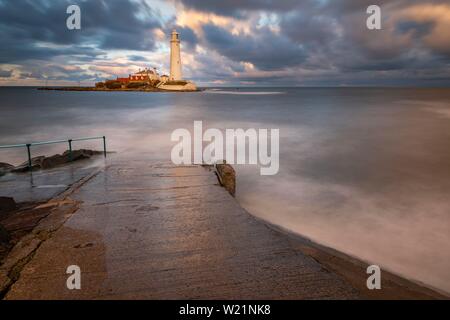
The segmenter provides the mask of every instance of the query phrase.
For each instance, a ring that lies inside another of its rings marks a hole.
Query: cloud
[[[148,58],[144,56],[140,55],[129,55],[128,58],[129,60],[134,61],[143,62],[147,62],[148,60]]]
[[[300,64],[305,58],[305,54],[299,45],[291,42],[281,35],[275,34],[268,29],[262,30],[256,34],[235,36],[225,29],[212,25],[205,25],[203,29],[205,36],[206,43],[212,48],[234,61],[247,62],[261,70],[277,70]]]
[[[2,36],[2,45],[0,51],[0,62],[5,63],[29,59],[39,59],[62,55],[85,55],[91,57],[101,54],[103,50],[118,49],[150,51],[155,47],[152,30],[160,26],[155,12],[142,1],[122,0],[94,1],[76,1],[62,0],[56,1],[32,0],[0,1],[0,32]],[[68,30],[66,26],[66,8],[73,3],[79,4],[81,11],[81,30]]]
[[[404,8],[400,11],[398,16],[399,24],[410,23],[410,29],[405,31],[415,33],[416,37],[422,41],[422,43],[436,52],[445,55],[450,58],[450,3],[444,3],[433,4],[429,3],[421,3],[419,4]]]
[[[300,1],[296,0],[285,0],[281,1],[277,0],[235,0],[221,1],[199,0],[182,0],[181,3],[187,8],[194,9],[198,11],[205,11],[214,13],[220,15],[241,17],[243,12],[248,11],[258,11],[262,10],[267,11],[275,11],[286,12],[298,6]]]

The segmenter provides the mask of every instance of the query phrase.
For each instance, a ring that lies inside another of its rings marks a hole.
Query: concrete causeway
[[[85,182],[64,195],[60,200],[77,204],[76,210],[60,213],[60,226],[45,233],[46,236],[30,255],[7,292],[5,299],[329,299],[359,298],[358,291],[336,273],[326,270],[321,264],[298,249],[295,240],[275,230],[248,214],[218,183],[214,172],[207,168],[197,166],[183,167],[161,164],[151,164],[146,161],[121,161],[117,159]],[[66,284],[67,277],[66,270],[69,265],[78,265],[81,269],[81,290],[68,290]],[[42,232],[34,232],[42,238]]]

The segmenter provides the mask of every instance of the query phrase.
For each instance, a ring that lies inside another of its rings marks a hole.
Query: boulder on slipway
[[[234,169],[231,165],[224,163],[220,164],[216,164],[216,167],[217,175],[222,186],[233,196],[235,196],[236,188],[236,174]]]

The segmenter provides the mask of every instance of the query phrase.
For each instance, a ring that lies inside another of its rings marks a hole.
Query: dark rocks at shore
[[[13,198],[9,197],[0,197],[0,215],[4,213],[6,213],[15,210],[17,207],[16,203]]]
[[[35,157],[31,159],[31,167],[33,170],[38,169],[49,169],[57,166],[66,164],[71,162],[90,158],[95,155],[103,154],[103,152],[84,149],[78,150],[73,150],[71,155],[69,151],[65,151],[62,155],[59,154],[48,157],[42,156]],[[30,169],[28,162],[28,160],[20,165],[14,168],[10,171],[15,173],[26,172]]]
[[[30,168],[29,165],[28,161],[27,161],[14,168],[11,172],[16,172],[14,173],[20,172],[24,172],[29,171]],[[31,159],[31,169],[36,169],[40,168],[40,164],[45,157],[43,156],[39,156]]]
[[[218,177],[221,184],[232,196],[235,196],[236,186],[236,174],[234,169],[231,165],[224,163],[222,164],[217,164],[216,167]]]
[[[197,92],[205,90],[203,89],[197,89],[196,91],[190,90],[181,90],[175,91],[162,89],[153,87],[137,88],[123,88],[109,89],[105,87],[98,87],[100,88],[94,87],[41,87],[36,90],[59,91],[80,91],[78,92],[86,91],[109,92],[160,92],[164,93],[171,92],[173,93],[178,92]]]
[[[126,91],[131,92],[129,91],[148,92],[165,92],[165,90],[161,90],[157,88],[153,87],[137,88],[117,88],[97,87],[41,87],[43,88],[39,88],[36,90],[58,91],[90,91],[111,92]]]
[[[11,238],[9,233],[0,223],[0,245],[7,245],[9,242]]]
[[[7,173],[8,173],[14,169],[14,166],[10,164],[6,163],[4,163],[0,162],[0,176],[2,176],[6,174]]]
[[[0,162],[0,170],[12,170],[10,169],[14,168],[14,166],[10,164],[6,163]]]

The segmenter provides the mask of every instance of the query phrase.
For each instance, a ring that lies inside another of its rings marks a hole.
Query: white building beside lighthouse
[[[162,79],[160,85],[157,87],[164,90],[177,91],[196,91],[197,89],[196,85],[192,82],[182,79],[182,67],[180,39],[180,34],[174,29],[171,34],[170,43],[170,74],[167,82]]]

